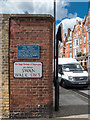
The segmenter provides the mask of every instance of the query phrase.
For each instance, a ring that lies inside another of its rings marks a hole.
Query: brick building
[[[63,45],[63,43],[61,43],[59,49],[59,53],[58,51],[59,54],[60,59],[61,58],[65,57],[65,49]]]
[[[65,58],[72,58],[72,41],[67,41],[69,42],[66,42],[65,54]]]
[[[75,58],[80,62],[82,66],[87,68],[88,64],[88,56],[87,58],[88,54],[88,30],[87,32],[88,24],[88,15],[86,15],[84,20],[81,22],[77,21],[76,26],[75,24],[72,37],[73,47],[73,58]]]
[[[70,28],[68,28],[67,36],[65,33],[65,40],[62,42],[60,47],[59,48],[59,57],[63,57],[61,56],[68,58],[68,57],[72,57],[73,53],[72,46],[72,30],[71,32]],[[61,53],[61,51],[62,51],[62,52]]]
[[[0,14],[0,118],[27,118],[32,117],[30,118],[43,117],[52,117],[53,99],[53,17],[50,15],[18,15],[4,15]],[[34,53],[34,57],[32,53],[32,52],[29,51],[31,46],[33,46],[33,49],[38,51],[38,52],[37,56],[35,51]],[[34,47],[38,46],[39,48],[38,50]],[[18,53],[20,53],[20,55],[18,58]],[[37,66],[38,68],[36,72],[36,70]],[[18,48],[18,46],[22,46]],[[32,58],[29,57],[32,56]],[[22,52],[19,51],[21,50]],[[38,57],[37,59],[35,58]],[[16,74],[19,73],[18,75]]]
[[[89,13],[88,16],[87,14],[82,22],[80,21],[76,21],[76,25],[75,25],[73,30],[71,31],[69,28],[67,34],[65,35],[65,39],[62,46],[59,48],[59,52],[60,52],[62,48],[64,49],[63,53],[60,53],[59,54],[61,58],[62,54],[64,54],[64,55],[66,58],[69,57],[75,58],[80,62],[83,67],[87,68],[88,66],[88,28],[89,22],[88,17],[89,19]]]
[[[59,57],[70,57],[68,56],[72,57],[73,52],[72,54],[72,32],[70,28],[68,28],[68,30],[67,34],[63,35],[65,36],[64,39],[61,44],[59,48]],[[63,28],[62,27],[62,29],[63,29]],[[63,34],[63,33],[62,32],[62,34]],[[69,54],[69,52],[70,52],[70,53]]]

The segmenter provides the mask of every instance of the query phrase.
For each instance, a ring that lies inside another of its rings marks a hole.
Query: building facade
[[[65,56],[65,49],[63,45],[63,43],[61,43],[59,48],[59,52],[57,53],[59,53],[59,57],[62,58],[66,57]]]
[[[73,53],[72,48],[72,30],[71,32],[70,28],[68,28],[68,34],[66,35],[65,33],[65,40],[64,40],[62,44],[61,42],[61,46],[59,48],[59,57],[64,58],[62,57],[69,58],[67,57],[72,57]]]
[[[83,21],[76,21],[76,25],[75,25],[73,30],[71,31],[69,28],[67,34],[65,37],[65,39],[62,46],[59,48],[59,53],[60,57],[62,57],[62,53],[65,58],[71,58],[69,57],[75,58],[79,61],[82,66],[86,69],[88,68],[88,37],[89,33],[88,35],[89,20],[89,16],[90,12],[89,11],[88,15],[86,15]],[[62,47],[64,50],[61,52]]]
[[[72,58],[72,41],[68,41],[66,44],[65,54],[65,58]]]
[[[84,21],[81,22],[77,21],[75,26],[74,26],[72,38],[73,46],[73,58],[76,58],[81,64],[84,68],[87,68],[88,64],[88,56],[87,58],[88,54],[88,30],[87,32],[88,24],[88,15],[86,15]]]

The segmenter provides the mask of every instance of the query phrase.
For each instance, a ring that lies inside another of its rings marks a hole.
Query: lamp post
[[[54,85],[55,85],[55,111],[59,111],[59,82],[58,82],[58,39],[56,39],[55,35],[56,36],[56,0],[54,0]],[[55,62],[55,52],[56,52],[56,62]],[[56,40],[56,44],[55,44],[55,40]],[[57,46],[55,47],[55,46]],[[57,66],[55,67],[55,66]],[[56,64],[55,64],[56,63]]]
[[[55,69],[55,47],[56,49],[55,45],[55,41],[56,37],[55,38],[56,30],[56,0],[54,0],[54,79],[53,77],[54,85],[55,87],[55,80],[56,82],[55,76],[56,78],[55,72],[56,74]]]

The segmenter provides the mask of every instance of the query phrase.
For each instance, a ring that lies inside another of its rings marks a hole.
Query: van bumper
[[[86,87],[90,85],[90,83],[87,81],[82,81],[74,82],[66,80],[66,82],[65,80],[66,86],[73,87],[85,87],[86,85]]]

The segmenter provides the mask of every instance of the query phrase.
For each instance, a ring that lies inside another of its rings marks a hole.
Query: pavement
[[[65,89],[61,87],[59,88],[60,94],[59,102],[60,108],[58,112],[54,112],[55,118],[56,116],[55,120],[89,120],[90,117],[88,112],[89,110],[88,100],[78,94],[71,89]],[[84,91],[86,94],[88,94],[87,90]],[[79,91],[82,92],[83,92],[83,91]]]

